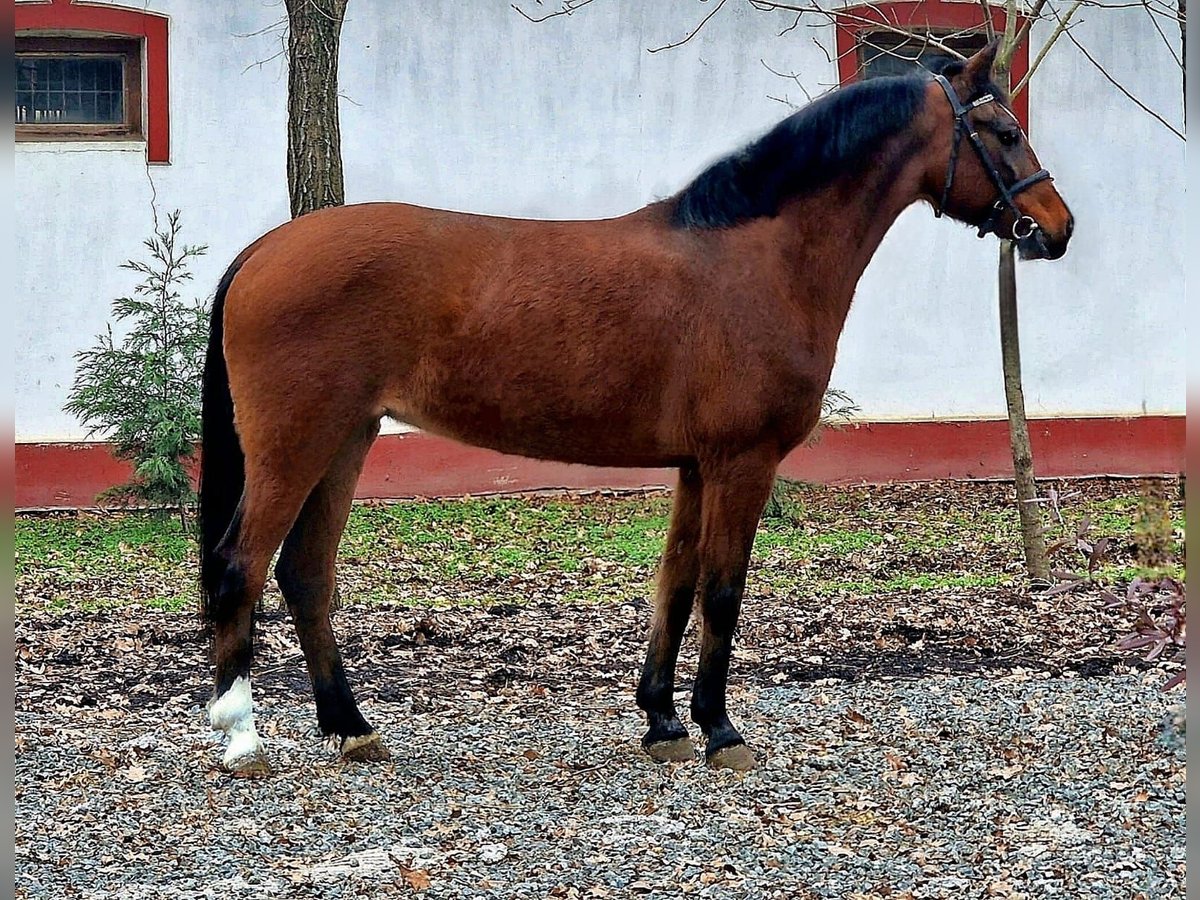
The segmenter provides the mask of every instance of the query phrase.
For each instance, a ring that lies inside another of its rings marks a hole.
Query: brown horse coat
[[[1039,164],[1000,100],[971,110],[971,126],[984,136],[979,159],[966,152],[946,178],[955,116],[940,86],[910,77],[837,91],[790,118],[748,148],[715,164],[679,195],[616,219],[548,222],[486,217],[382,202],[325,210],[295,220],[266,235],[238,256],[218,291],[205,379],[202,572],[217,669],[212,721],[231,735],[226,765],[255,772],[266,764],[250,711],[249,679],[253,610],[274,551],[284,545],[275,571],[296,624],[314,687],[319,723],[351,756],[378,757],[384,746],[354,704],[328,620],[335,554],[364,457],[384,415],[463,442],[515,454],[594,465],[679,467],[680,480],[661,570],[649,651],[636,697],[650,724],[643,743],[656,759],[680,758],[692,752],[672,696],[679,643],[695,602],[701,613],[701,654],[691,709],[712,763],[746,769],[753,759],[724,709],[730,654],[755,528],[779,462],[816,424],[855,285],[895,217],[914,201],[939,199],[949,180],[946,212],[970,224],[992,219],[1013,230],[1016,214],[1032,217],[1038,232],[1021,245],[1028,255],[1061,256],[1071,232],[1071,216],[1048,179],[1019,195],[1019,209],[993,214],[996,177],[1015,185]],[[987,77],[994,48],[947,72],[962,102],[996,89]]]

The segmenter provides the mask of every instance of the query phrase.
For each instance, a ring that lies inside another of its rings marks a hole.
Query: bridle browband
[[[968,113],[979,107],[997,100],[992,93],[984,94],[964,105],[947,78],[940,74],[933,75],[945,93],[954,115],[954,135],[944,188],[935,215],[940,217],[944,212],[954,178],[961,141],[964,134],[969,138],[985,170],[1001,195],[994,203],[992,214],[979,226],[978,237],[983,237],[990,232],[1000,236],[998,229],[1000,218],[1006,210],[1013,212],[1012,240],[1021,240],[1034,234],[1040,227],[1033,218],[1021,212],[1013,198],[1040,181],[1052,179],[1050,173],[1043,168],[1011,185],[1006,185],[977,132],[968,121]]]

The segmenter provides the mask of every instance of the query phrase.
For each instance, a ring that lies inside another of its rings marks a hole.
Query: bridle
[[[1038,182],[1051,179],[1050,173],[1043,168],[1011,185],[1006,185],[977,132],[968,121],[968,113],[981,106],[996,101],[996,97],[989,92],[964,105],[946,77],[935,73],[934,78],[940,84],[951,106],[954,117],[954,135],[945,184],[935,215],[940,217],[944,212],[954,178],[961,141],[964,134],[969,138],[984,168],[999,192],[999,198],[995,201],[991,215],[979,226],[978,237],[983,237],[989,233],[996,233],[999,237],[999,221],[1004,212],[1011,211],[1013,215],[1012,240],[1021,240],[1032,236],[1040,227],[1033,218],[1022,213],[1015,203],[1015,197]]]

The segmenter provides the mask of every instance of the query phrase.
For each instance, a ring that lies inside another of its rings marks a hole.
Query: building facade
[[[754,137],[810,97],[863,73],[862,42],[878,12],[939,31],[980,20],[978,3],[936,0],[847,9],[839,24],[815,11],[801,18],[734,2],[679,46],[648,52],[688,36],[708,9],[695,3],[610,0],[534,24],[502,0],[434,0],[418,4],[351,0],[342,36],[340,71],[342,145],[347,201],[388,200],[505,216],[583,218],[619,215],[677,191],[708,162]],[[150,0],[134,8],[99,2],[17,0],[18,100],[16,118],[17,300],[16,419],[18,506],[84,503],[93,485],[120,474],[62,408],[74,374],[74,355],[108,325],[110,299],[129,292],[137,278],[120,268],[168,211],[181,210],[184,240],[210,247],[194,266],[196,296],[209,296],[226,264],[248,243],[289,216],[285,164],[287,78],[281,5]],[[1174,470],[1182,460],[1184,403],[1183,260],[1184,142],[1122,94],[1076,46],[1064,40],[1049,53],[1020,104],[1032,142],[1077,217],[1076,236],[1063,261],[1019,266],[1026,400],[1051,475]],[[904,212],[863,278],[843,336],[833,383],[858,404],[862,426],[832,434],[793,467],[797,473],[827,480],[1002,475],[1007,454],[995,284],[996,246],[918,206]],[[419,436],[385,437],[364,481],[364,493],[378,496],[666,482],[661,473],[612,473],[520,464]],[[1130,94],[1182,131],[1183,107],[1176,29],[1157,28],[1142,8],[1094,8],[1071,33]],[[1036,50],[1052,28],[1037,22],[1031,36]],[[64,135],[74,116],[90,126]],[[54,58],[85,60],[70,70]]]

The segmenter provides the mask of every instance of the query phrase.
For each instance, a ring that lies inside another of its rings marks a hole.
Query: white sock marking
[[[236,679],[227,691],[214,701],[209,708],[209,718],[213,727],[226,733],[229,737],[229,744],[222,760],[228,766],[243,758],[256,755],[262,751],[262,743],[258,736],[254,723],[250,681],[248,677],[243,676]]]

